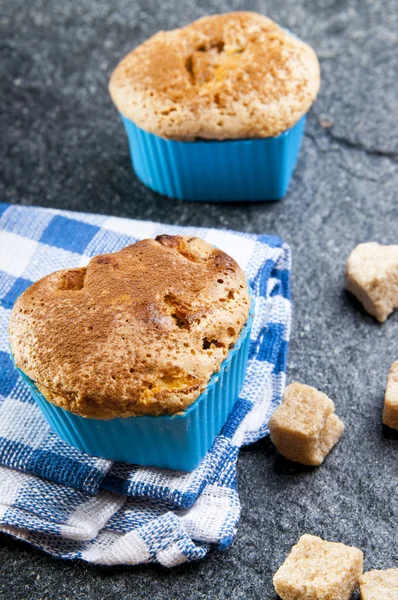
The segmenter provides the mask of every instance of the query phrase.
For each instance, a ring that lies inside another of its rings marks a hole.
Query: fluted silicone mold
[[[250,315],[234,347],[223,362],[219,371],[212,376],[204,393],[182,414],[167,416],[144,416],[101,420],[86,418],[67,411],[48,402],[38,389],[33,381],[17,368],[21,376],[29,387],[33,397],[50,426],[64,441],[88,454],[120,462],[186,471],[191,471],[199,464],[213,443],[232,410],[244,382],[249,350],[250,334],[253,319],[254,301],[252,296]]]
[[[121,115],[127,133],[133,167],[137,175],[145,185],[160,194],[184,200],[207,201],[257,201],[282,199],[285,195],[296,164],[302,141],[306,118],[305,114],[294,126],[277,137],[239,140],[211,141],[203,140],[188,142],[165,139],[140,129],[130,120]]]

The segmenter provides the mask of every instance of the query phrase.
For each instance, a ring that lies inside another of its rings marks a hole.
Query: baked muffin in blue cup
[[[198,238],[162,235],[153,240],[144,240],[113,254],[97,256],[84,268],[59,271],[45,277],[26,290],[15,303],[10,320],[10,348],[16,366],[52,429],[69,444],[90,455],[136,464],[190,471],[198,465],[213,443],[232,410],[243,384],[247,362],[254,305],[245,276],[235,261],[225,253]]]
[[[304,130],[306,114],[317,96],[320,83],[319,63],[312,48],[265,16],[251,12],[236,12],[205,17],[180,29],[158,33],[136,48],[121,61],[112,74],[109,86],[111,96],[121,116],[127,133],[133,166],[138,177],[150,188],[167,196],[188,200],[219,201],[271,200],[282,198],[286,193],[299,153]]]

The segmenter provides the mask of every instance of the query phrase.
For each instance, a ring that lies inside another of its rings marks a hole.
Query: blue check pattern
[[[277,237],[201,228],[182,227],[97,215],[0,204],[0,530],[27,541],[53,555],[68,559],[77,558],[100,564],[135,564],[154,561],[169,566],[202,558],[213,543],[222,550],[231,544],[239,521],[240,507],[236,484],[236,464],[240,447],[254,442],[268,434],[268,420],[275,407],[280,403],[285,383],[285,371],[290,331],[291,309],[289,282],[291,263],[290,248]],[[86,265],[96,254],[115,251],[142,238],[153,237],[161,233],[197,235],[216,245],[234,257],[243,268],[255,292],[256,304],[246,381],[233,411],[210,451],[193,473],[183,473],[112,462],[86,455],[71,447],[51,431],[25,385],[15,371],[9,353],[7,327],[13,304],[19,295],[33,282],[55,270]]]

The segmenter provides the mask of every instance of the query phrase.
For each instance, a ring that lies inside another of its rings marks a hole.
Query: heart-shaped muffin
[[[86,267],[59,271],[44,277],[29,288],[18,298],[13,309],[9,327],[11,348],[16,365],[34,382],[42,394],[52,403],[79,415],[99,419],[145,415],[173,414],[182,411],[200,395],[235,343],[249,315],[249,296],[246,278],[238,265],[230,256],[199,238],[161,235],[154,239],[146,239],[115,253],[94,257]]]

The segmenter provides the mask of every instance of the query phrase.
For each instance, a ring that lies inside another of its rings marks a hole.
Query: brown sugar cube
[[[276,573],[273,579],[274,588],[282,600],[349,600],[356,586],[363,569],[363,554],[359,549],[339,543],[325,541],[313,535],[305,534],[298,541],[283,564]]]
[[[392,428],[398,430],[398,360],[391,365],[388,377],[387,386],[385,394],[383,414],[383,423]]]
[[[398,245],[380,245],[374,242],[360,244],[351,252],[346,265],[346,288],[359,299],[366,311],[380,322],[384,322],[391,312],[398,307]]]
[[[367,572],[360,577],[359,582],[361,595],[360,596],[361,600],[398,600],[398,569],[389,569],[385,570],[374,570]]]
[[[320,465],[330,451],[335,445],[344,431],[344,425],[334,412],[335,408],[333,401],[323,393],[309,386],[295,382],[286,387],[282,403],[274,412],[269,422],[269,427],[272,440],[280,454],[290,460],[312,466]]]

